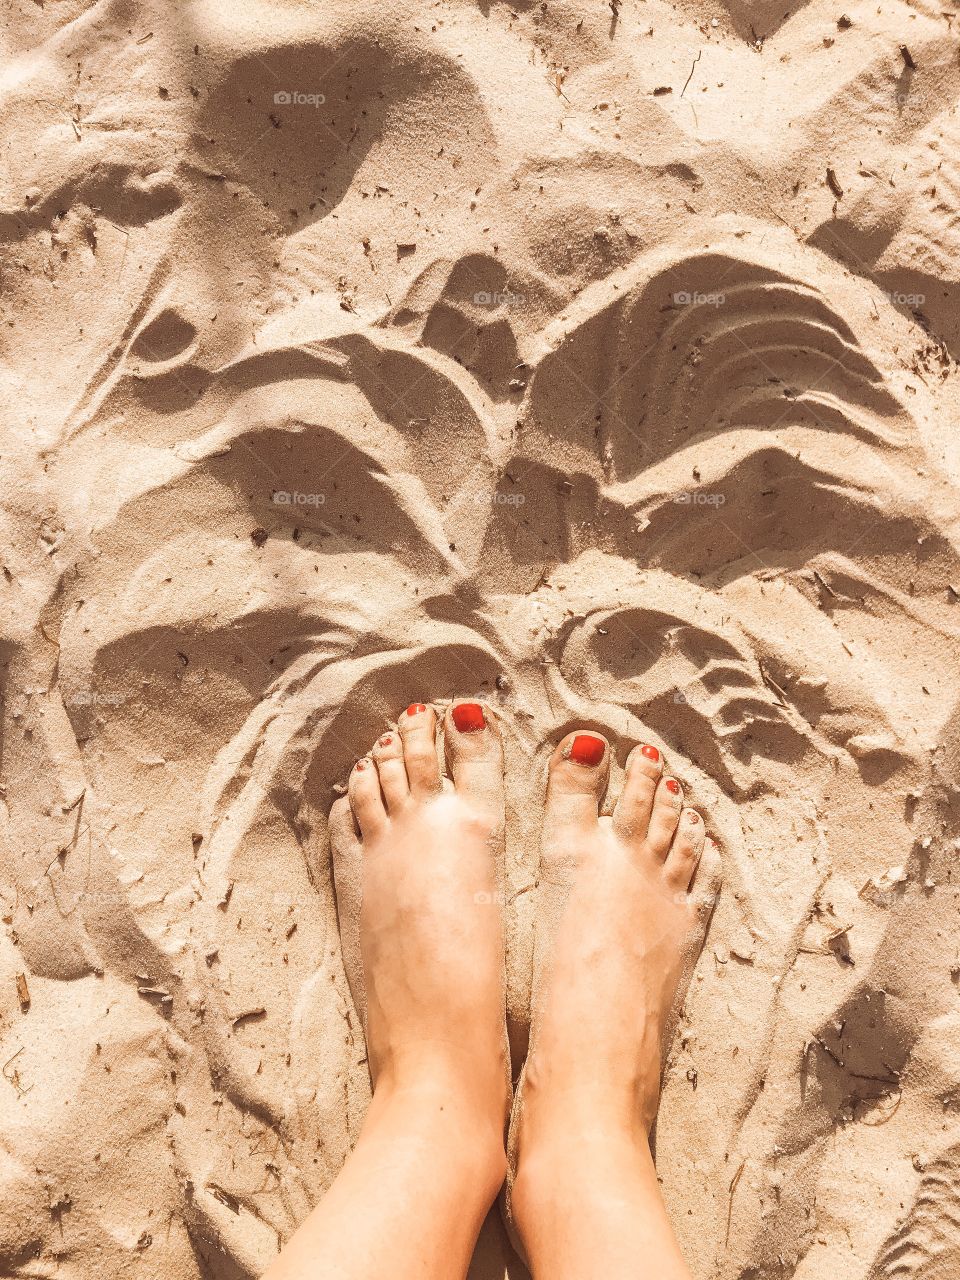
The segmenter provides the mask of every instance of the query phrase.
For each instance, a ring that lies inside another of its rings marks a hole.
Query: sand
[[[664,1192],[697,1280],[951,1280],[960,1274],[960,717],[960,455],[956,360],[960,345],[960,16],[953,1],[719,0],[713,8],[654,0],[407,4],[10,0],[0,24],[0,386],[3,396],[0,1042],[0,1272],[14,1276],[238,1280],[256,1276],[337,1174],[370,1098],[364,1044],[345,980],[324,823],[349,764],[409,701],[481,696],[497,708],[510,743],[507,891],[510,1027],[515,1066],[523,1059],[537,901],[537,823],[547,754],[569,727],[591,724],[616,741],[617,769],[638,738],[659,744],[722,843],[727,881],[668,1062],[656,1151]],[[521,1276],[494,1211],[478,1248],[474,1280]]]

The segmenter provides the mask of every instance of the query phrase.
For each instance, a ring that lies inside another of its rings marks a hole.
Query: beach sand
[[[657,743],[722,844],[726,883],[667,1066],[656,1153],[665,1196],[696,1280],[952,1280],[960,1274],[960,716],[960,445],[956,361],[960,347],[960,17],[952,0],[869,3],[617,0],[408,4],[10,0],[0,25],[0,256],[2,791],[0,810],[0,1272],[61,1280],[245,1280],[257,1276],[332,1181],[358,1132],[370,1092],[362,1034],[344,979],[325,816],[352,762],[409,702],[478,696],[495,708],[510,745],[507,891],[509,1022],[515,1070],[524,1054],[536,896],[538,817],[549,750],[574,725],[601,728],[615,744],[614,778],[637,739]],[[478,1248],[473,1280],[522,1276],[494,1209]]]

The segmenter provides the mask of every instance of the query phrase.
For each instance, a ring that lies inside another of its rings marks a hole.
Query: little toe
[[[609,774],[609,745],[604,737],[591,731],[575,731],[565,736],[557,746],[550,760],[545,813],[545,820],[548,825],[597,821],[600,803],[605,792]]]
[[[365,1000],[359,942],[362,889],[362,864],[363,852],[350,800],[344,795],[333,804],[328,821],[328,832],[331,848],[336,906],[344,966],[354,1004],[361,1020],[365,1017]]]
[[[663,769],[663,758],[658,748],[649,744],[640,744],[631,751],[626,763],[623,789],[613,812],[613,826],[618,835],[626,839],[645,837],[648,830],[656,791]]]
[[[703,820],[695,809],[684,807],[681,812],[674,837],[665,861],[665,870],[668,881],[678,891],[685,893],[689,890],[704,848],[705,833]]]
[[[387,814],[381,789],[377,768],[368,756],[357,761],[351,772],[348,784],[348,795],[352,811],[360,830],[362,838],[366,841],[375,837],[385,829],[387,824]]]
[[[410,792],[414,797],[419,798],[436,794],[441,788],[441,778],[436,745],[436,716],[433,709],[421,703],[413,703],[399,717],[398,728],[403,744],[404,761]]]
[[[683,806],[683,793],[681,785],[674,777],[662,777],[655,790],[647,835],[647,844],[659,859],[665,859],[676,831],[680,813]]]
[[[388,812],[395,812],[409,799],[410,791],[404,759],[404,745],[400,734],[394,731],[386,731],[378,740],[371,752],[379,777],[380,785]]]
[[[341,795],[332,805],[328,818],[328,834],[331,844],[331,851],[335,860],[343,850],[348,854],[354,851],[354,846],[359,850],[360,834],[359,827],[355,819],[350,799],[347,795]]]
[[[457,793],[473,801],[484,810],[503,814],[503,748],[496,719],[483,704],[472,702],[459,702],[448,708],[444,722],[444,747],[446,760]]]
[[[716,843],[711,837],[705,836],[703,850],[691,886],[691,898],[703,920],[708,920],[715,906],[722,886],[723,873],[721,853]]]

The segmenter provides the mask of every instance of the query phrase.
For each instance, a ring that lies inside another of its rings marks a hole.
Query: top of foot
[[[457,703],[445,711],[442,725],[447,773],[442,772],[437,750],[438,718],[432,707],[415,702],[400,715],[396,729],[387,729],[351,772],[347,796],[336,802],[331,813],[330,832],[344,958],[353,997],[365,1025],[371,1077],[376,1088],[434,1076],[472,1095],[479,1110],[490,1107],[502,1123],[509,1089],[504,1008],[504,949],[500,886],[503,833],[503,757],[497,721],[481,703]]]
[[[680,1005],[700,950],[720,879],[720,854],[706,835],[700,814],[685,802],[682,784],[664,769],[662,753],[652,744],[636,745],[627,759],[623,788],[610,817],[599,816],[609,774],[609,743],[598,733],[584,731],[568,734],[554,751],[550,764],[541,856],[541,895],[531,1047],[526,1076],[525,1120],[536,1126],[539,1106],[577,1108],[646,1135],[656,1119],[662,1063],[673,1034]]]

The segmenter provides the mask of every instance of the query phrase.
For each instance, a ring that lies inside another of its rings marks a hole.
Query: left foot
[[[560,1153],[573,1145],[583,1161],[588,1134],[610,1153],[626,1143],[649,1158],[647,1139],[658,1109],[662,1060],[671,1040],[678,1005],[702,946],[711,907],[719,887],[720,863],[717,849],[705,836],[702,816],[686,803],[680,782],[665,772],[660,751],[650,744],[635,746],[627,759],[623,789],[611,817],[600,816],[600,805],[607,787],[610,750],[605,739],[591,732],[572,733],[558,745],[550,764],[541,859],[541,917],[546,945],[541,945],[530,1049],[511,1143],[519,1165],[513,1200],[518,1211],[533,1182],[554,1179]]]
[[[503,855],[504,810],[502,749],[496,722],[487,708],[473,702],[448,707],[443,726],[448,779],[441,774],[436,748],[437,718],[431,708],[415,703],[400,715],[398,729],[386,731],[350,774],[348,795],[335,803],[330,816],[330,834],[344,956],[354,1002],[363,1019],[374,1094],[427,1093],[471,1116],[502,1150],[503,1128],[509,1104],[510,1082],[505,1023],[504,935],[498,865]]]

